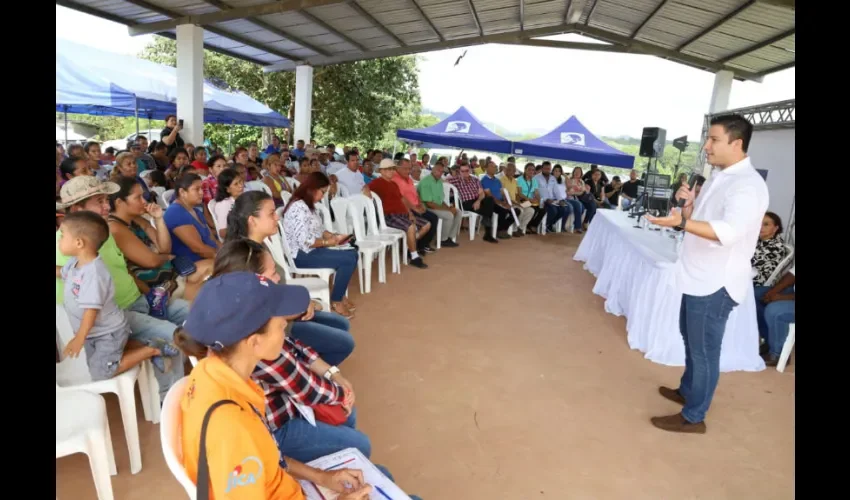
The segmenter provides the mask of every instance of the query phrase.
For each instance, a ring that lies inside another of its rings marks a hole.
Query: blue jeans
[[[633,202],[634,201],[624,197],[622,201],[622,210],[625,211],[629,209],[633,203]]]
[[[352,447],[356,448],[368,458],[371,454],[371,444],[368,437],[356,429],[356,409],[355,407],[346,422],[341,425],[336,426],[317,421],[315,428],[306,419],[298,417],[287,422],[274,432],[274,436],[283,455],[305,463],[320,457]]]
[[[776,301],[765,305],[762,301],[763,297],[771,287],[761,286],[755,286],[754,291],[756,303],[758,324],[760,336],[767,340],[770,355],[778,357],[781,353],[789,331],[790,324],[795,322],[795,301]],[[793,287],[789,287],[779,293],[784,294],[790,294],[794,292]]]
[[[173,298],[169,302],[167,309],[167,321],[150,316],[150,309],[148,301],[144,296],[140,296],[125,312],[131,331],[130,339],[146,342],[156,339],[160,339],[173,344],[173,335],[178,326],[182,325],[186,319],[189,311],[189,303],[182,299]],[[163,400],[170,387],[185,375],[184,367],[185,357],[180,354],[172,359],[170,370],[163,374],[156,369],[152,370],[159,385],[160,398]]]
[[[297,267],[306,269],[311,268],[332,268],[337,272],[333,278],[333,286],[331,292],[331,301],[338,302],[342,300],[348,287],[352,277],[357,267],[358,255],[357,250],[334,250],[326,248],[316,248],[307,253],[300,250],[294,260]]]
[[[683,337],[686,355],[686,367],[680,382],[679,391],[686,401],[682,414],[687,421],[694,423],[702,422],[710,406],[718,381],[720,371],[719,367],[722,341],[729,315],[734,307],[738,305],[729,295],[724,287],[707,296],[694,296],[683,294],[680,309],[680,330]]]
[[[566,218],[572,210],[571,205],[561,206],[555,203],[550,204],[544,204],[547,220],[547,230],[554,229],[555,225]]]
[[[577,230],[582,228],[582,217],[584,210],[584,208],[580,201],[573,199],[566,199],[568,206],[572,207],[572,211],[574,218],[573,228]],[[566,217],[564,218],[565,222],[566,222]]]
[[[353,338],[349,332],[350,328],[350,321],[337,313],[322,311],[316,311],[313,320],[293,322],[290,334],[294,339],[298,340],[314,349],[324,361],[331,365],[340,365],[352,352],[355,346]]]

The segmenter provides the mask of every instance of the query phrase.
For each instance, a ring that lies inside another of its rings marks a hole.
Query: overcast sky
[[[699,137],[703,115],[707,111],[714,79],[713,74],[651,56],[492,44],[421,54],[419,80],[423,107],[449,114],[463,104],[481,120],[517,132],[547,132],[574,114],[596,135],[640,137],[643,126],[656,126],[666,128],[668,139],[687,134],[693,139]],[[130,37],[125,26],[56,6],[56,37],[115,52],[136,55],[152,40],[152,36]],[[729,107],[735,108],[795,98],[795,68],[766,76],[763,83],[734,82]],[[577,35],[565,35],[552,38],[561,40],[592,41]],[[467,54],[455,68],[454,62],[465,50]]]

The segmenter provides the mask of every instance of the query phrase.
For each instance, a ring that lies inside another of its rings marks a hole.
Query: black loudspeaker
[[[656,157],[663,156],[663,151],[665,146],[666,136],[666,130],[658,127],[647,127],[643,129],[639,152],[639,157]]]

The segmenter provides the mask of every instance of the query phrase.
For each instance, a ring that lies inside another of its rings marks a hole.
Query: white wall
[[[778,130],[771,130],[755,131],[748,152],[755,169],[768,170],[767,181],[770,201],[769,210],[775,212],[782,218],[783,226],[788,227],[792,204],[795,194],[795,129],[782,129]]]

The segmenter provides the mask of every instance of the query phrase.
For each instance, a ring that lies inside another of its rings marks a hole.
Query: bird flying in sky
[[[459,56],[454,64],[454,66],[457,66],[460,62],[463,57],[467,54],[467,50],[464,50],[462,54]]]

